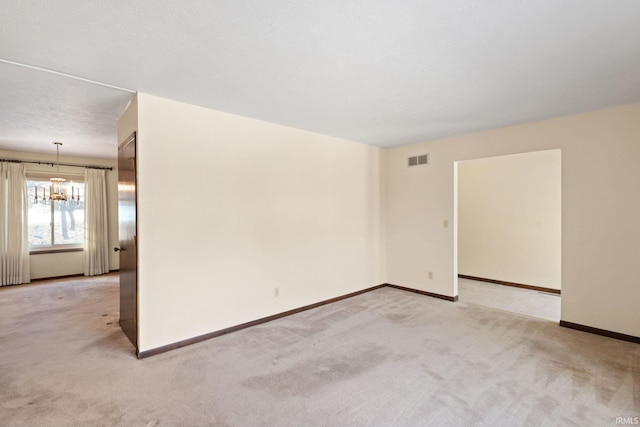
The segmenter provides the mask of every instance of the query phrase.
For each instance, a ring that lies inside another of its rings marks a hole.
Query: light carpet
[[[561,304],[561,295],[555,294],[485,282],[471,280],[463,278],[458,278],[458,284],[459,300],[468,303],[478,304],[499,309],[506,311],[553,321],[557,324],[560,320]]]
[[[88,279],[82,278],[0,288],[0,426],[102,425],[107,426],[445,426],[579,426],[616,425],[616,417],[640,416],[640,345],[558,327],[556,323],[462,302],[453,303],[390,288],[384,288],[143,360],[135,359],[132,347],[118,326],[118,295],[117,274]]]

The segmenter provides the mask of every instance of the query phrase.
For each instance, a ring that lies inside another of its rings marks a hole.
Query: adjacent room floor
[[[536,317],[549,320],[556,322],[560,322],[560,295],[532,290],[472,280],[459,277],[458,281],[459,299],[468,303],[472,303],[520,314]]]
[[[111,275],[0,288],[0,425],[15,426],[183,426],[498,426],[615,425],[616,417],[640,416],[640,345],[559,327],[552,322],[462,301],[455,303],[391,288],[384,288],[139,361],[135,358],[133,348],[118,326],[118,276]]]

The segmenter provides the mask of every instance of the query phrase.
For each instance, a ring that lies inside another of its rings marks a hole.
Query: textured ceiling
[[[0,59],[46,68],[120,87],[379,146],[392,146],[640,101],[640,0],[490,0],[481,1],[315,0],[246,1],[97,0],[0,0]],[[68,153],[107,157],[116,155],[115,122],[132,94],[0,62],[0,148],[48,151],[52,140],[63,140]]]
[[[117,155],[117,119],[120,115],[133,95],[127,92],[108,88],[58,75],[12,65],[0,63],[0,144],[0,149],[7,150],[44,152],[56,154],[52,141],[62,141],[61,154],[68,155],[111,158]]]

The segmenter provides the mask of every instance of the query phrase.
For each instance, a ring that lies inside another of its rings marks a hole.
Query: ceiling
[[[148,0],[42,0],[38,1],[0,0],[0,149],[53,152],[52,140],[64,141],[63,154],[103,157],[116,157],[116,120],[136,91],[374,145],[388,147],[640,101],[640,0],[457,0],[353,0],[243,0],[196,1]],[[82,80],[16,64],[23,64],[86,79]]]

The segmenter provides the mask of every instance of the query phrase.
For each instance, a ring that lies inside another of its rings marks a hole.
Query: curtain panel
[[[0,286],[26,283],[30,282],[29,246],[28,235],[28,199],[27,182],[24,165],[18,163],[0,162]]]
[[[85,169],[85,196],[84,209],[85,215],[84,248],[85,259],[84,268],[84,276],[90,276],[104,274],[109,272],[109,254],[107,208],[106,177],[106,170]]]

